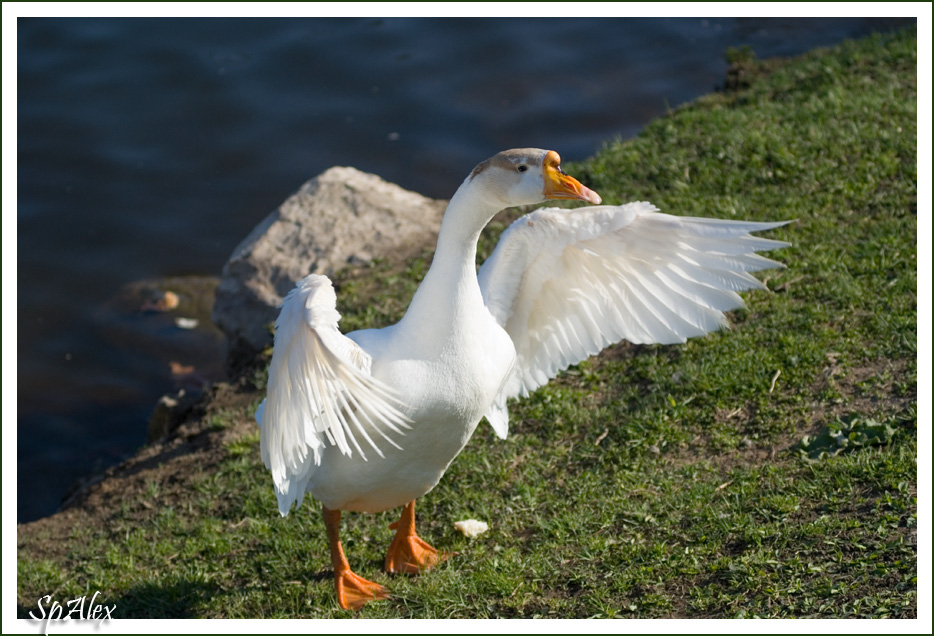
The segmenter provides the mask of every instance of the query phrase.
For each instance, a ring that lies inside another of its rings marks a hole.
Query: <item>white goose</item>
[[[388,572],[419,572],[445,558],[415,534],[414,500],[433,489],[485,416],[501,439],[508,431],[507,399],[526,395],[569,366],[622,339],[637,343],[678,343],[726,326],[724,312],[744,305],[736,291],[765,287],[748,272],[780,265],[753,252],[787,245],[748,234],[784,225],[668,216],[647,202],[573,209],[540,209],[513,222],[478,273],[474,262],[480,232],[500,209],[556,199],[576,199],[599,205],[601,197],[561,171],[559,154],[537,148],[503,151],[475,167],[453,196],[444,215],[433,262],[402,320],[390,327],[340,334],[334,291],[328,278],[315,274],[302,279],[284,301],[277,324],[266,399],[256,414],[261,427],[261,455],[272,474],[282,516],[308,492],[323,504],[339,603],[345,609],[358,609],[369,601],[389,597],[386,588],[352,573],[339,541],[340,510],[376,512],[404,505],[385,563]]]

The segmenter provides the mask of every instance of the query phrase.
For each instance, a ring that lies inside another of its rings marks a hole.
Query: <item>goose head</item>
[[[537,204],[550,199],[563,200],[580,200],[595,204],[601,203],[601,197],[574,178],[564,173],[560,167],[561,159],[556,151],[528,148],[507,150],[499,153],[477,165],[468,177],[464,185],[473,191],[481,193],[485,202],[496,211],[510,207]]]

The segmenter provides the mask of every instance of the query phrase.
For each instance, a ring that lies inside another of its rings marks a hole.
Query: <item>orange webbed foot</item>
[[[334,574],[337,599],[341,608],[358,611],[369,602],[391,598],[388,590],[381,585],[363,578],[354,573],[350,568],[342,547],[339,536],[340,510],[330,510],[324,506],[323,511],[325,524],[328,536]]]
[[[456,553],[440,552],[419,537],[415,534],[414,521],[414,500],[405,507],[399,520],[389,525],[397,531],[388,550],[385,561],[386,572],[395,573],[415,574],[433,567]]]
[[[391,598],[389,592],[384,586],[363,578],[348,569],[339,574],[335,574],[336,591],[339,605],[343,608],[358,611],[369,602]]]

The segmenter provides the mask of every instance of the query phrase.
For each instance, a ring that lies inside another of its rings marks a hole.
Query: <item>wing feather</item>
[[[749,273],[782,265],[754,252],[786,247],[786,243],[749,234],[786,224],[680,217],[663,214],[649,203],[641,202],[617,206],[599,206],[573,209],[540,209],[515,221],[505,232],[492,255],[477,273],[487,308],[514,340],[518,361],[486,418],[503,438],[508,428],[507,398],[526,395],[564,369],[623,339],[636,343],[680,343],[728,325],[724,312],[744,306],[737,292],[765,286]]]
[[[337,447],[341,453],[350,456],[356,454],[366,462],[365,446],[382,458],[383,454],[373,437],[374,433],[396,448],[401,448],[387,433],[402,435],[410,422],[403,412],[403,405],[393,391],[370,375],[371,358],[359,345],[339,332],[335,295],[330,280],[321,275],[311,275],[300,281],[284,300],[276,326],[276,332],[266,397],[255,416],[261,427],[261,455],[274,480],[281,514],[287,514],[293,503],[301,504],[306,487],[321,459],[321,452],[326,443]]]

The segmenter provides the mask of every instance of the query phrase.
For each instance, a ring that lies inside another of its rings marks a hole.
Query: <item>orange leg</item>
[[[362,578],[352,572],[342,548],[339,536],[340,510],[330,510],[324,506],[323,513],[329,541],[332,563],[335,575],[335,586],[339,605],[344,609],[360,610],[365,604],[371,601],[389,598],[389,591],[381,585]]]
[[[415,529],[414,500],[404,507],[399,520],[389,525],[397,531],[386,555],[385,566],[386,572],[415,574],[423,570],[429,569],[438,563],[450,557],[453,553],[439,552],[416,535]]]

